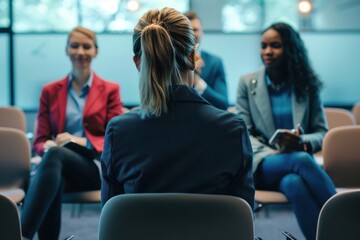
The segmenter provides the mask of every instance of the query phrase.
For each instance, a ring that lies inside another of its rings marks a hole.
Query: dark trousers
[[[37,231],[39,239],[45,239],[47,240],[58,239],[60,230],[61,220],[61,212],[62,194],[65,192],[72,192],[92,190],[100,190],[101,183],[98,169],[95,163],[91,160],[85,159],[76,153],[68,149],[60,147],[51,147],[43,157],[42,161],[37,168],[37,172],[32,178],[29,186],[21,213],[21,224],[23,236],[32,239]]]

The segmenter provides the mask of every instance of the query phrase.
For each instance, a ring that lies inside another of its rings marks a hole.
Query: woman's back
[[[106,139],[105,147],[113,155],[103,154],[103,174],[115,180],[117,184],[112,186],[112,191],[117,188],[116,192],[129,193],[152,192],[179,192],[224,194],[242,197],[252,206],[253,202],[252,169],[252,154],[245,123],[241,118],[234,114],[215,108],[198,95],[195,90],[185,86],[176,86],[170,98],[169,112],[159,117],[141,118],[140,110],[127,113],[112,120],[107,128],[107,136],[112,139]],[[107,145],[110,141],[111,145]]]

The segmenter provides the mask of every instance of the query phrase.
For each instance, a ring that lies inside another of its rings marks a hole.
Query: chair
[[[145,239],[152,240],[196,240],[219,240],[243,239],[254,240],[254,232],[252,211],[249,205],[243,200],[237,197],[217,195],[174,193],[151,193],[149,194],[129,194],[119,195],[112,198],[106,203],[101,212],[99,230],[99,239],[102,240],[124,239],[129,240],[140,240]]]
[[[324,108],[324,110],[328,124],[329,129],[333,129],[333,128],[341,126],[354,125],[356,124],[355,119],[353,115],[350,111],[344,109],[336,108]]]
[[[62,202],[68,204],[73,204],[71,214],[72,218],[73,217],[75,216],[77,212],[77,216],[80,217],[82,212],[82,204],[86,204],[99,203],[101,202],[101,190],[95,190],[93,191],[85,191],[70,193],[66,193],[63,195]],[[78,211],[76,211],[76,203],[79,206]]]
[[[18,210],[16,204],[9,198],[4,195],[0,194],[0,232],[1,236],[0,238],[4,240],[20,240],[22,239],[21,234],[21,230]]]
[[[0,117],[1,115],[0,122],[0,127],[6,127],[18,129],[24,132],[26,132],[26,120],[25,115],[23,111],[17,108],[13,107],[0,107]]]
[[[289,201],[286,196],[282,193],[277,191],[257,190],[255,192],[255,200],[257,203],[255,210],[257,212],[264,208],[266,205],[273,204],[287,204],[290,202]],[[266,211],[266,216],[268,216],[268,211]]]
[[[323,154],[324,160],[323,169],[327,172],[337,188],[360,188],[360,126],[356,125],[354,126],[348,126],[338,127],[330,130],[325,136],[323,143]]]
[[[0,127],[0,193],[6,195],[14,201],[14,202],[19,203],[23,200],[27,188],[29,183],[30,167],[30,143],[26,137],[25,133],[17,129]]]
[[[359,102],[355,104],[352,109],[352,113],[355,119],[357,125],[360,125],[360,102]]]
[[[360,239],[360,190],[353,190],[355,191],[350,191],[339,193],[335,195],[326,202],[320,212],[317,228],[317,240],[328,240],[351,239]]]
[[[355,125],[355,119],[351,112],[347,110],[338,108],[324,108],[324,110],[328,124],[328,129],[330,130],[336,127],[344,126]],[[323,155],[322,151],[321,151],[314,153],[314,157],[317,163],[322,166],[323,164]]]

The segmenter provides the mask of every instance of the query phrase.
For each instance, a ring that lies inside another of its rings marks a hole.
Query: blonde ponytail
[[[165,8],[160,10],[153,10],[146,13],[139,21],[134,30],[133,41],[133,47],[134,53],[140,60],[140,87],[141,109],[143,116],[159,116],[168,111],[170,90],[173,85],[180,85],[184,84],[181,76],[183,71],[189,70],[193,67],[189,57],[194,48],[195,42],[193,32],[191,28],[189,20],[185,16],[173,9],[169,8]]]

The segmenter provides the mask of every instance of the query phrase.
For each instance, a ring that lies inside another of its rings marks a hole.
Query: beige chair
[[[351,112],[347,110],[338,108],[324,108],[325,115],[328,123],[328,126],[329,130],[330,130],[336,127],[345,126],[355,125],[355,119]],[[315,152],[314,157],[317,163],[322,166],[323,164],[323,155],[322,151],[320,151],[316,153]]]
[[[4,195],[0,194],[0,239],[5,240],[21,240],[21,230],[18,210],[16,205],[11,199]]]
[[[323,169],[327,172],[337,188],[360,188],[360,126],[356,125],[354,126],[348,126],[338,127],[330,130],[325,136],[323,143],[323,154],[324,160]]]
[[[335,195],[326,202],[321,210],[319,217],[317,231],[317,240],[328,240],[351,239],[360,239],[360,190],[356,190],[354,191],[350,191],[339,193]]]
[[[0,107],[0,127],[8,127],[18,129],[24,132],[26,132],[26,120],[25,115],[23,111],[17,108],[13,107]]]
[[[129,112],[131,110],[125,107],[122,107],[122,112],[125,113]]]
[[[324,110],[328,124],[329,129],[333,129],[333,128],[341,126],[354,125],[356,124],[355,119],[352,113],[352,112],[349,111],[344,109],[336,108],[324,108]]]
[[[352,113],[355,119],[357,125],[360,125],[360,102],[359,102],[355,104],[352,109]]]
[[[129,240],[141,240],[145,239],[150,240],[214,240],[231,240],[233,239],[254,240],[254,232],[252,211],[249,205],[242,199],[230,196],[198,194],[172,193],[153,193],[151,194],[129,194],[119,195],[112,198],[106,203],[101,212],[99,230],[99,239],[102,240],[124,239]]]
[[[257,212],[259,211],[265,207],[270,204],[287,204],[290,202],[289,201],[286,196],[282,193],[277,191],[257,190],[255,192],[255,202],[257,203],[255,207],[255,211]],[[268,216],[268,213],[267,208],[265,208],[266,212],[266,216]]]
[[[6,195],[14,201],[14,202],[19,203],[23,200],[29,182],[30,168],[30,143],[26,137],[25,133],[17,129],[0,127],[0,193]]]

